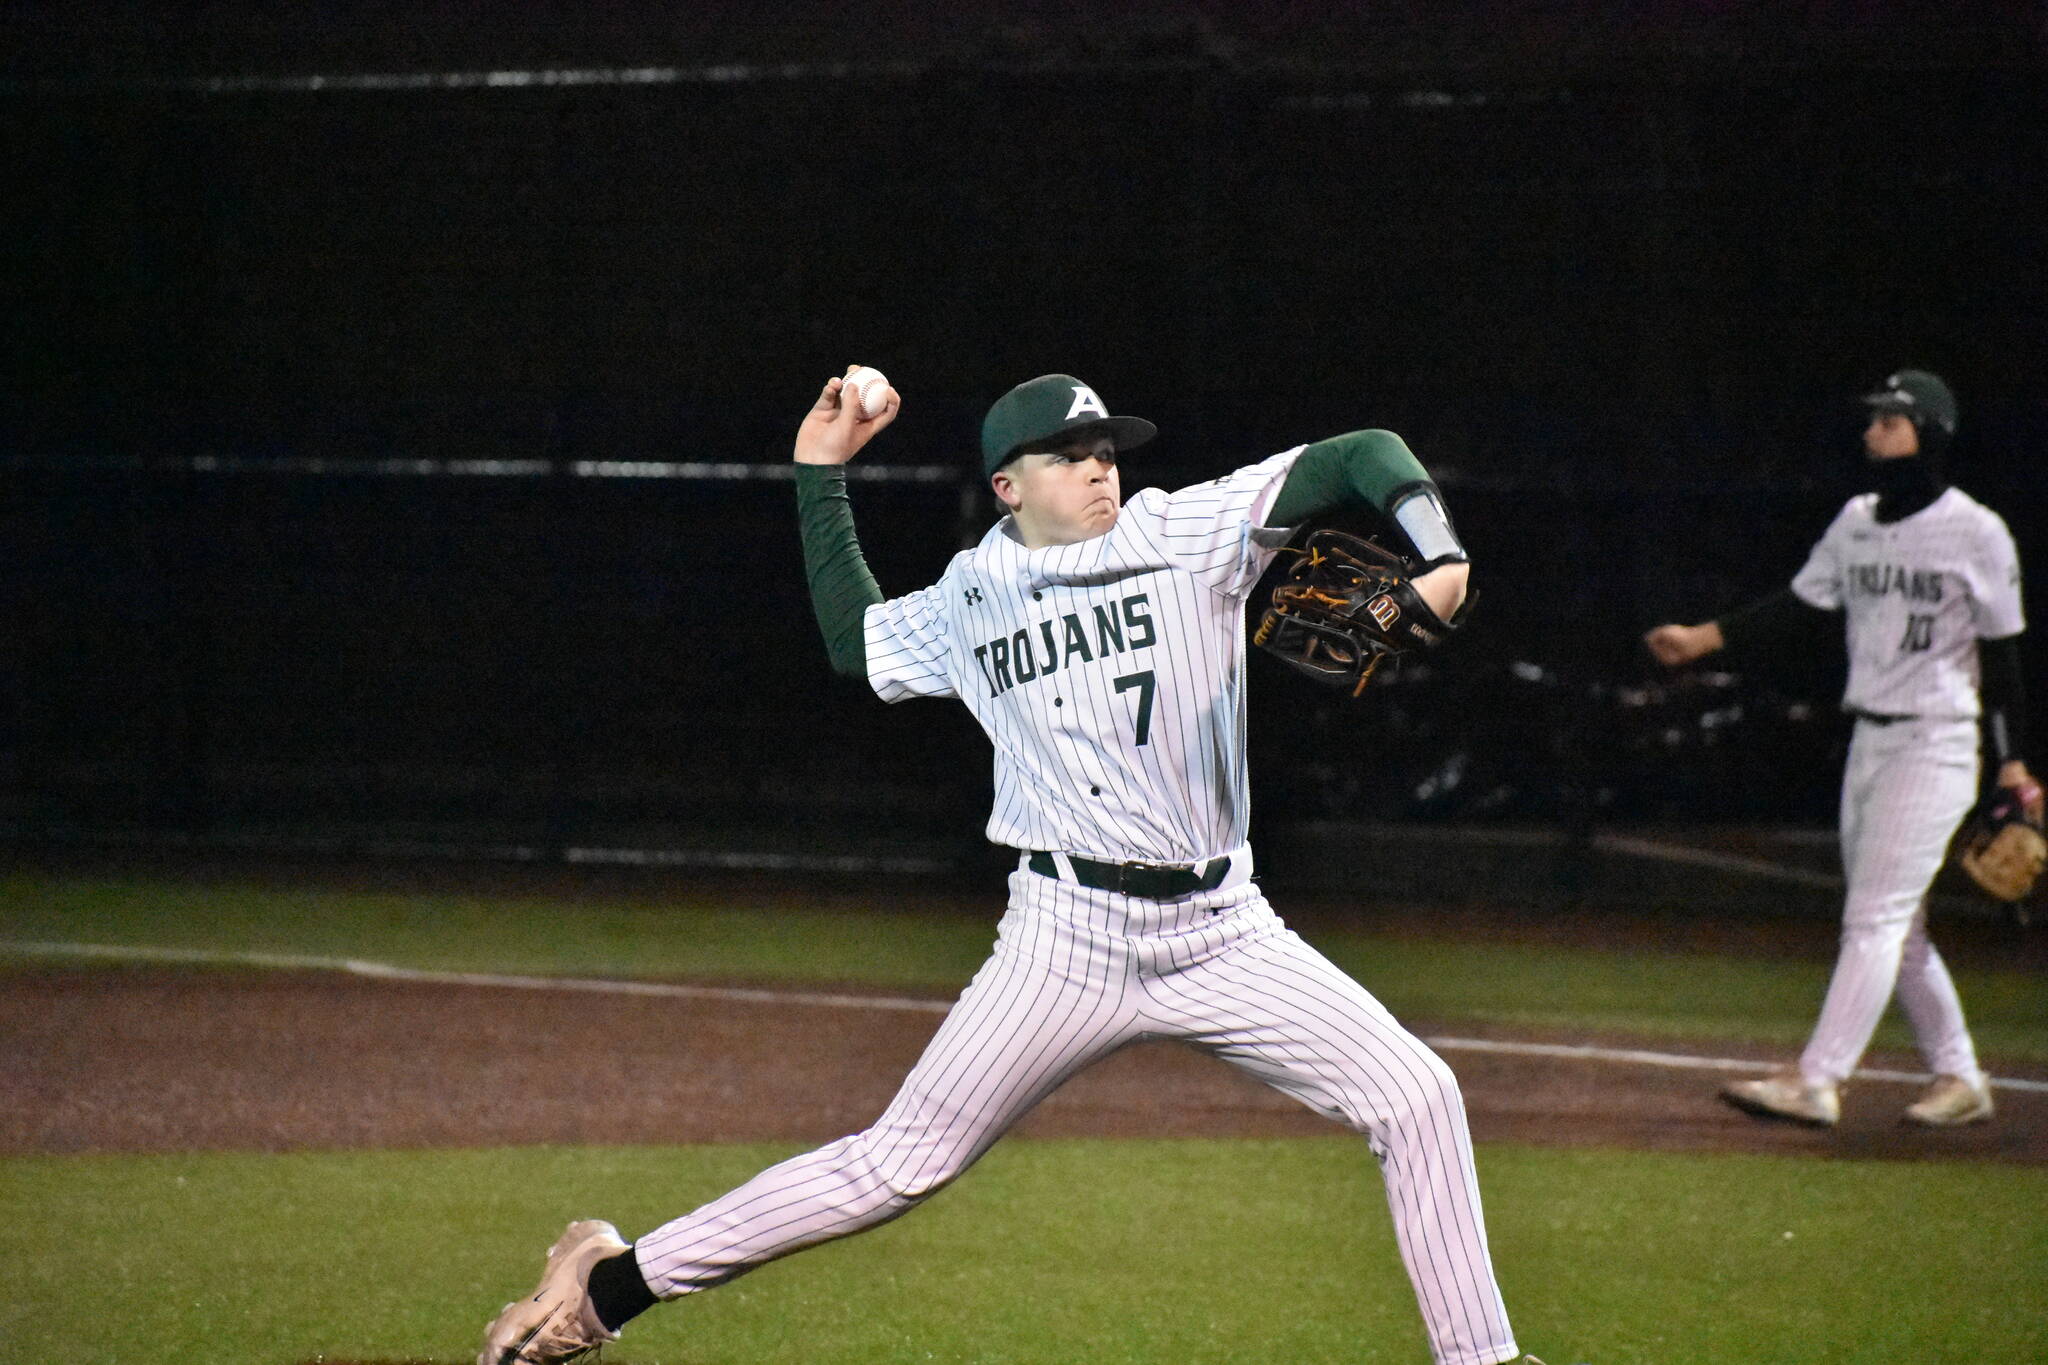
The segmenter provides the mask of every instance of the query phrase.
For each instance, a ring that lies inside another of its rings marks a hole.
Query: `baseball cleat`
[[[619,1338],[617,1333],[603,1327],[588,1296],[588,1277],[596,1261],[630,1249],[612,1224],[599,1220],[573,1221],[549,1249],[543,1275],[533,1295],[508,1304],[487,1329],[485,1344],[476,1365],[562,1365]]]
[[[1936,1077],[1920,1099],[1902,1111],[1905,1121],[1929,1127],[1959,1126],[1987,1121],[1993,1117],[1994,1108],[1987,1081],[1974,1085],[1959,1076],[1944,1074]]]
[[[1838,1088],[1830,1084],[1810,1084],[1796,1069],[1787,1069],[1758,1080],[1732,1082],[1721,1090],[1720,1097],[1734,1107],[1757,1117],[1785,1120],[1817,1127],[1832,1127],[1838,1122],[1840,1111]]]

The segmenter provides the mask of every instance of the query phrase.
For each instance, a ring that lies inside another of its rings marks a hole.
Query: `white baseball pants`
[[[1365,1135],[1381,1166],[1398,1242],[1438,1365],[1494,1365],[1518,1354],[1491,1265],[1464,1106],[1451,1069],[1367,992],[1284,926],[1249,877],[1249,854],[1241,852],[1223,886],[1175,901],[1153,901],[1097,891],[1020,869],[1010,877],[1011,901],[993,950],[874,1127],[772,1167],[734,1191],[637,1239],[636,1257],[653,1293],[664,1299],[710,1288],[791,1252],[877,1225],[909,1210],[956,1178],[1039,1101],[1081,1070],[1141,1038],[1175,1038],[1210,1052]]]
[[[1926,898],[1955,830],[1974,802],[1979,774],[1978,727],[1975,721],[1925,719],[1855,725],[1841,800],[1840,839],[1847,886],[1839,956],[1818,1021],[1799,1065],[1809,1083],[1839,1084],[1856,1069],[1895,990],[1931,1070],[1982,1084],[1983,1077],[1952,978],[1926,932]]]

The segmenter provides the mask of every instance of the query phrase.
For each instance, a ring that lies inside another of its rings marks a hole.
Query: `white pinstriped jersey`
[[[1244,602],[1286,534],[1259,526],[1301,447],[1172,494],[1147,488],[1132,496],[1107,534],[1077,544],[1026,549],[1006,516],[927,588],[868,608],[864,622],[869,681],[883,701],[956,696],[968,706],[994,745],[994,804],[986,835],[997,844],[1123,861],[1186,864],[1229,852],[1245,844],[1248,818],[1244,708]]]
[[[2007,637],[2025,629],[2017,551],[2007,526],[1996,513],[1952,486],[1922,510],[1890,524],[1876,521],[1877,493],[1855,496],[1842,508],[1792,582],[1792,591],[1811,606],[1845,611],[1849,664],[1843,704],[1848,708],[1878,713],[1967,720],[1980,715],[1978,639]]]

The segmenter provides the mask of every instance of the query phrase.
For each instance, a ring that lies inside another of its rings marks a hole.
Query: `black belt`
[[[1907,714],[1876,713],[1849,707],[1848,714],[1858,721],[1865,721],[1882,726],[1900,722],[1918,720],[1918,716]]]
[[[1172,899],[1216,888],[1230,871],[1231,857],[1222,855],[1191,866],[1156,865],[1140,863],[1104,863],[1068,854],[1075,882],[1090,888],[1150,899]],[[1060,875],[1052,853],[1037,851],[1029,853],[1027,864],[1031,871],[1056,880]]]

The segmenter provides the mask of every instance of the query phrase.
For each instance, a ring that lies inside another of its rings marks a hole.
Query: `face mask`
[[[1877,519],[1881,522],[1895,521],[1927,506],[1947,486],[1938,461],[1924,454],[1888,459],[1866,458],[1869,485],[1879,496]]]

